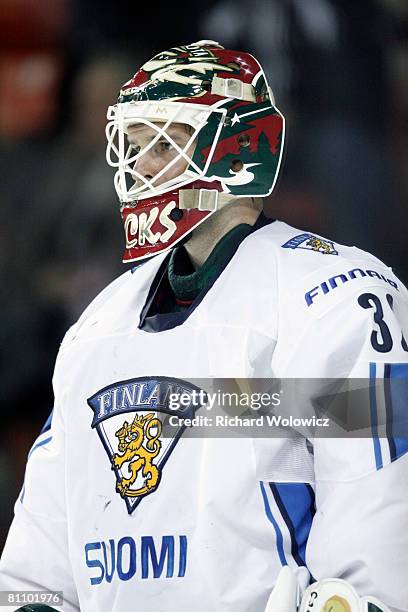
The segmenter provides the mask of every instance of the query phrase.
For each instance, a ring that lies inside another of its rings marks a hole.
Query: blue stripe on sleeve
[[[276,534],[276,541],[278,554],[281,562],[282,566],[288,565],[285,555],[283,545],[283,538],[282,533],[277,523],[272,514],[267,495],[263,482],[260,482],[260,486],[265,508],[266,514],[269,520],[272,524],[275,530]]]
[[[29,459],[34,451],[38,448],[46,444],[52,440],[52,436],[50,436],[48,437],[43,439],[34,445],[29,452],[28,456],[28,460]]]
[[[306,546],[312,523],[315,512],[315,502],[314,491],[310,485],[303,483],[270,483],[271,489],[278,507],[291,535],[291,549],[292,555],[296,562],[300,566],[306,566]]]
[[[44,424],[42,429],[41,430],[40,434],[44,433],[50,429],[53,415],[53,409]]]
[[[385,395],[387,410],[387,420],[389,411],[392,418],[390,433],[394,436],[389,438],[391,458],[392,462],[408,452],[407,422],[408,420],[408,363],[395,363],[386,365],[386,370],[388,377],[385,388]],[[403,432],[405,437],[398,437],[398,431]]]
[[[369,368],[369,392],[370,406],[371,426],[373,439],[375,460],[377,470],[381,469],[383,466],[380,441],[378,437],[378,425],[377,410],[376,387],[376,363],[371,362]]]
[[[393,429],[394,421],[393,408],[393,404],[391,390],[391,364],[384,364],[384,394],[386,413],[386,433],[389,447],[390,455],[391,462],[396,459],[396,450],[395,441],[393,437]]]
[[[52,440],[52,436],[48,436],[50,437],[45,438],[34,445],[29,452],[27,460],[28,462],[28,460],[36,449],[46,444]],[[25,484],[24,482],[20,498],[20,502],[23,503],[25,492]]]

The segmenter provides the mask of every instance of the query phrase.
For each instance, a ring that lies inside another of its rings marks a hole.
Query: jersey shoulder
[[[300,230],[282,222],[275,222],[256,232],[259,241],[264,243],[274,260],[279,287],[280,300],[284,311],[293,307],[300,312],[306,308],[308,314],[319,316],[354,296],[357,292],[378,289],[393,290],[403,301],[408,301],[408,292],[402,282],[394,275],[393,270],[372,254],[356,247],[342,245],[312,232]]]
[[[309,231],[296,228],[280,221],[275,221],[254,233],[253,238],[260,242],[269,243],[269,249],[279,261],[279,265],[289,269],[293,269],[294,273],[303,276],[305,272],[309,272],[347,262],[364,262],[368,264],[385,266],[386,265],[373,255],[359,248],[340,244],[330,239]]]
[[[80,337],[83,329],[92,325],[92,321],[98,319],[100,316],[106,318],[109,312],[118,312],[122,306],[127,305],[130,309],[132,298],[136,299],[146,283],[155,273],[163,258],[162,254],[155,257],[127,271],[115,279],[100,292],[90,303],[85,309],[78,319],[69,329],[65,335],[60,348],[60,354],[76,338]]]
[[[104,288],[90,303],[85,309],[77,320],[67,331],[61,343],[60,351],[67,347],[76,335],[82,326],[99,308],[103,307],[116,292],[127,283],[131,275],[131,271],[127,271],[115,279]]]
[[[248,252],[253,251],[253,257],[266,262],[273,266],[282,282],[279,288],[292,287],[308,278],[336,275],[345,275],[348,280],[367,277],[381,281],[388,279],[395,279],[392,269],[372,254],[354,246],[346,246],[315,233],[295,228],[281,221],[275,221],[257,231],[245,240]]]

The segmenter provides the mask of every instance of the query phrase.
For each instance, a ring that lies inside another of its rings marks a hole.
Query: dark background
[[[73,323],[87,303],[112,279],[125,270],[121,260],[124,244],[119,209],[112,182],[113,171],[105,164],[105,126],[107,105],[114,103],[119,88],[149,57],[166,48],[203,39],[217,40],[226,47],[251,51],[263,63],[280,109],[287,118],[287,143],[282,175],[267,205],[267,214],[341,242],[372,251],[408,282],[408,262],[406,254],[408,175],[406,169],[408,154],[408,3],[403,0],[208,0],[187,3],[97,0],[0,0],[0,115],[1,209],[0,272],[1,276],[0,377],[1,430],[0,435],[0,551],[12,516],[13,505],[22,484],[27,453],[52,407],[52,366],[65,329]]]

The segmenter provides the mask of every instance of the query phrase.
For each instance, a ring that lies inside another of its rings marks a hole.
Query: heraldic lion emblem
[[[329,254],[331,253],[333,249],[332,248],[328,242],[316,237],[312,236],[306,243],[306,245],[311,247],[313,249],[312,250],[321,252],[325,254]]]
[[[125,421],[122,427],[116,431],[115,435],[118,439],[118,451],[123,454],[115,453],[112,457],[112,467],[120,469],[126,464],[130,474],[129,478],[122,477],[117,483],[117,490],[122,497],[140,497],[152,492],[156,489],[160,481],[161,474],[158,468],[153,462],[160,452],[161,448],[160,436],[162,431],[162,422],[152,413],[142,415],[136,414],[131,424]],[[135,489],[131,488],[140,474],[144,479],[140,487]]]

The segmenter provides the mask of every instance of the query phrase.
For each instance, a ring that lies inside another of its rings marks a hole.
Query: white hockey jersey
[[[158,315],[154,327],[141,329],[140,322],[155,277],[167,255],[162,254],[117,279],[97,297],[63,339],[54,375],[55,405],[52,417],[30,451],[23,490],[15,508],[15,516],[0,564],[0,589],[35,589],[64,591],[64,612],[185,612],[262,612],[282,564],[294,568],[303,589],[312,578],[338,577],[349,580],[361,595],[375,595],[395,610],[408,610],[407,552],[408,542],[408,439],[395,435],[391,425],[382,439],[376,430],[376,410],[381,407],[400,415],[408,409],[407,397],[380,397],[372,387],[373,436],[362,439],[314,439],[313,448],[302,439],[194,438],[183,436],[161,440],[158,421],[169,390],[193,378],[242,378],[385,377],[408,379],[408,292],[399,280],[376,258],[354,247],[344,247],[276,221],[248,236],[213,285],[181,318]]]

